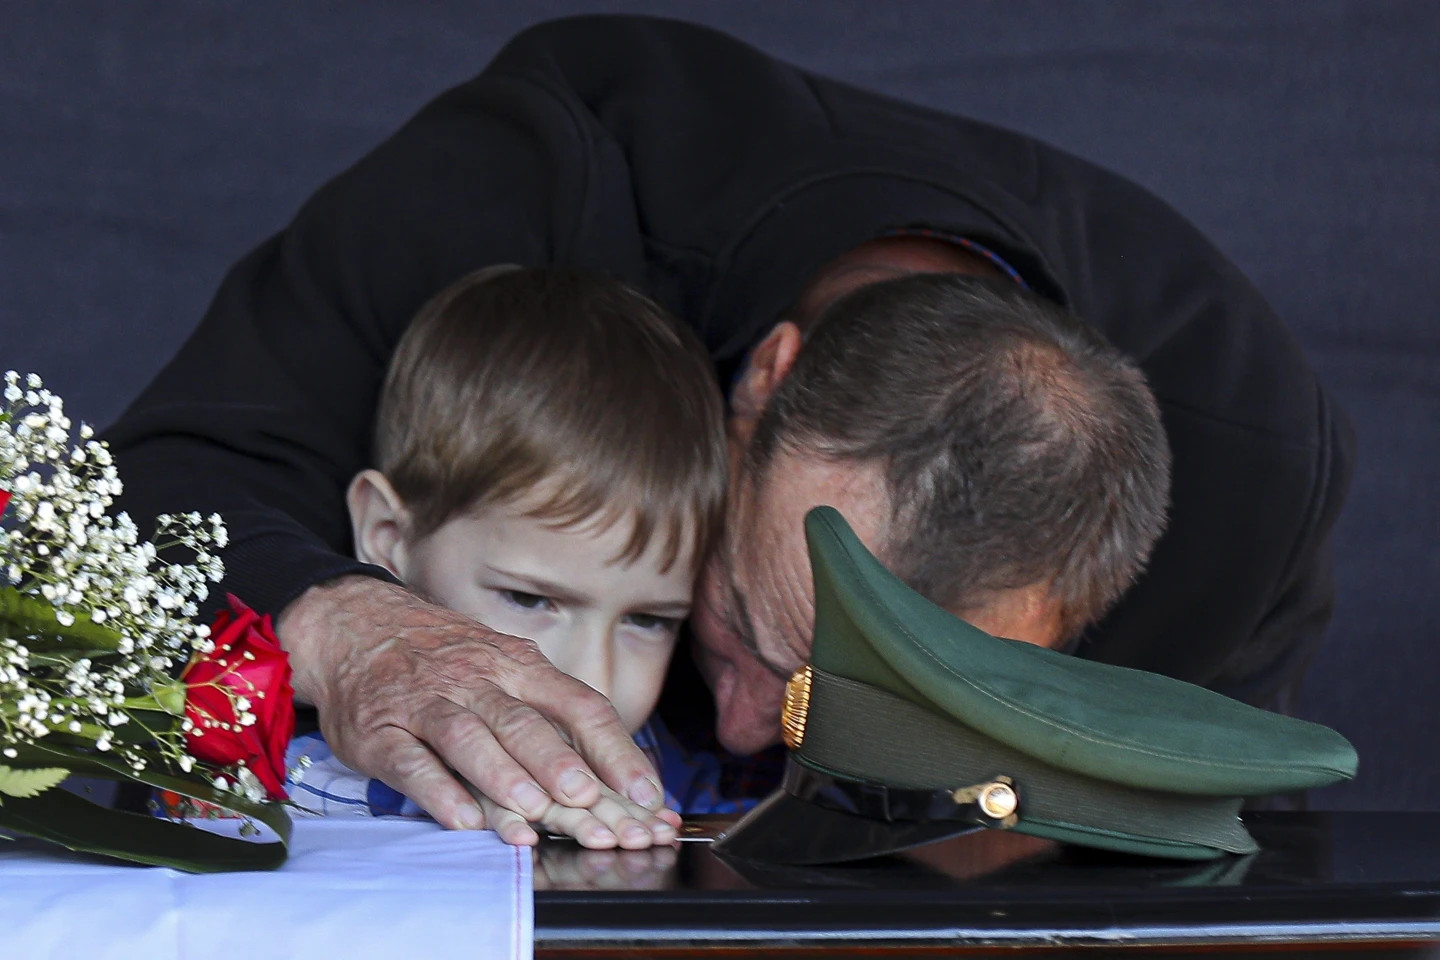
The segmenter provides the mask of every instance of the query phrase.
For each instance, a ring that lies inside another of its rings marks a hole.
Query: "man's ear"
[[[731,415],[749,420],[757,419],[781,382],[791,371],[803,341],[800,329],[793,321],[780,321],[750,353],[746,365],[731,392]]]
[[[384,567],[402,581],[406,579],[408,561],[406,545],[406,533],[410,527],[409,511],[384,475],[377,470],[367,469],[356,475],[350,484],[346,496],[357,559]]]
[[[1068,638],[1061,633],[1063,605],[1052,589],[1052,583],[1035,583],[1027,586],[1002,590],[991,594],[981,607],[964,610],[951,610],[958,616],[992,635],[1054,649],[1060,649]]]

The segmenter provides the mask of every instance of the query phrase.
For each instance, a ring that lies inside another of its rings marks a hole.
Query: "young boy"
[[[645,723],[655,706],[701,559],[722,518],[726,466],[721,399],[710,362],[700,342],[647,298],[617,281],[579,272],[498,267],[467,275],[421,309],[392,356],[377,415],[373,468],[358,473],[346,493],[357,556],[394,574],[416,593],[508,634],[532,639],[556,666],[606,695],[660,769],[669,807],[686,812],[716,812],[726,808],[694,799],[712,795],[717,763],[681,759],[657,722]],[[339,765],[317,735],[292,743],[290,764],[309,758],[291,792],[299,805],[339,814],[419,813],[402,795]],[[609,794],[589,813],[554,805],[540,824],[551,831],[571,833],[587,846],[647,846],[650,841],[629,800]],[[488,823],[517,819],[482,797]],[[526,842],[534,834],[522,824],[500,833],[512,842]]]

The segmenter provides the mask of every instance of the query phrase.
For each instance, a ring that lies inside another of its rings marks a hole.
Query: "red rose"
[[[11,497],[10,492],[0,487],[0,514],[3,514]]]
[[[193,726],[186,736],[187,749],[197,760],[222,766],[243,763],[258,779],[272,799],[285,799],[285,752],[294,730],[295,719],[289,657],[280,647],[268,615],[262,617],[231,594],[229,610],[220,610],[211,628],[212,653],[192,660],[180,678],[186,687],[186,716]],[[255,716],[251,724],[239,721],[246,713]],[[249,703],[237,712],[241,697]]]

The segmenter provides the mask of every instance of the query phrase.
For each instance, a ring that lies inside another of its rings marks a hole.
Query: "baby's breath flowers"
[[[61,400],[38,377],[9,371],[0,388],[0,827],[15,828],[6,808],[51,788],[72,771],[146,781],[180,777],[169,788],[199,782],[210,795],[218,789],[255,804],[274,796],[245,765],[253,758],[239,756],[227,766],[197,759],[190,747],[198,733],[193,697],[208,696],[205,724],[211,728],[253,726],[253,689],[213,670],[193,686],[183,679],[218,652],[209,628],[194,618],[225,570],[217,553],[228,541],[221,517],[192,512],[158,517],[154,536],[146,540],[128,515],[109,511],[123,488],[110,452],[87,425],[79,425],[77,443]],[[288,697],[288,665],[275,645],[287,679],[283,694]]]
[[[153,760],[153,747],[177,763],[185,753],[178,732],[153,731],[151,742],[118,736],[121,727],[135,720],[128,709],[136,698],[173,683],[173,672],[195,652],[207,650],[209,628],[193,621],[212,584],[223,576],[223,563],[211,551],[227,542],[220,516],[193,513],[158,518],[155,540],[144,540],[127,514],[108,514],[122,486],[109,451],[84,424],[79,429],[80,443],[70,447],[71,423],[58,396],[44,388],[39,376],[6,372],[0,414],[0,488],[9,492],[9,504],[0,519],[0,582],[11,587],[0,596],[0,704],[0,755],[15,758],[17,746],[59,733],[65,741],[86,740],[102,751],[110,750],[138,771]],[[193,563],[160,562],[162,550],[185,547],[194,555]]]

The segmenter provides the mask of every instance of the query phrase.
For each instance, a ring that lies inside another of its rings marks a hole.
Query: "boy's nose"
[[[614,687],[612,646],[609,629],[591,628],[587,627],[581,636],[575,637],[574,656],[570,658],[568,673],[585,683],[608,698],[612,697]]]

